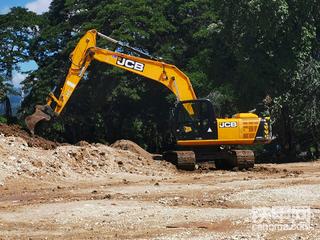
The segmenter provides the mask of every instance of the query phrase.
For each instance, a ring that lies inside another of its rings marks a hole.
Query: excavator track
[[[178,169],[184,170],[191,171],[195,170],[196,166],[196,160],[195,153],[192,151],[170,151],[163,154],[163,158],[167,161],[168,161],[176,165]]]
[[[216,168],[220,169],[233,170],[231,169],[238,170],[249,169],[254,167],[255,158],[254,156],[254,152],[250,150],[231,150],[227,152],[223,152],[221,155],[221,159],[217,159],[215,162],[216,166]]]
[[[239,170],[250,169],[254,167],[255,158],[253,151],[249,150],[240,150],[218,151],[201,151],[168,151],[163,154],[163,159],[172,163],[176,165],[178,169],[192,171],[196,169],[196,163],[215,161],[216,169],[233,170]]]
[[[232,152],[234,159],[235,167],[236,167],[240,170],[245,169],[249,169],[254,167],[255,158],[254,153],[253,151],[249,150],[232,150]]]

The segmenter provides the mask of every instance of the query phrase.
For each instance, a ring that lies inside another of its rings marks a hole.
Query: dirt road
[[[15,136],[0,135],[0,239],[220,239],[320,239],[320,162],[298,163],[274,165],[270,164],[257,165],[252,171],[238,172],[215,170],[213,166],[205,166],[194,172],[177,171],[170,163],[152,160],[151,155],[130,141],[123,141],[111,146],[81,142],[76,146],[66,145],[47,148],[47,143],[40,149],[43,140],[39,139],[40,147],[34,147],[31,140],[22,134],[22,138]]]
[[[8,179],[0,189],[1,196],[0,203],[0,237],[6,239],[163,239],[317,239],[320,234],[320,180],[319,176],[320,162],[275,165],[258,165],[254,171],[246,172],[232,172],[211,170],[207,172],[200,171],[193,173],[181,172],[149,176],[144,174],[114,173],[107,174],[102,177],[52,179],[48,177],[41,179],[22,177]],[[293,207],[304,206],[311,207],[312,217],[309,230],[277,231],[252,231],[255,225],[252,221],[252,207],[272,207],[275,206],[289,206]]]

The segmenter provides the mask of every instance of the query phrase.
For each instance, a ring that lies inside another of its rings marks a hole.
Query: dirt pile
[[[106,174],[121,172],[143,175],[158,175],[169,174],[175,171],[175,167],[166,162],[155,161],[148,157],[149,153],[145,152],[142,154],[134,153],[129,150],[123,150],[114,148],[100,144],[87,144],[84,146],[74,146],[70,145],[64,146],[58,146],[56,149],[46,150],[39,148],[29,147],[28,143],[25,139],[18,137],[5,137],[2,133],[0,136],[0,181],[2,181],[7,177],[25,176],[36,177],[43,177],[47,176],[56,177],[75,177],[92,175],[93,176],[102,176]],[[128,146],[134,146],[139,149],[134,143],[126,141]]]
[[[110,146],[117,149],[126,150],[137,154],[146,159],[152,159],[152,154],[151,154],[145,150],[135,143],[131,141],[127,140],[119,140],[117,141]]]
[[[1,133],[5,136],[8,137],[12,136],[17,137],[24,139],[28,147],[40,147],[44,149],[54,149],[58,146],[60,145],[60,144],[43,138],[38,136],[33,136],[24,130],[18,125],[12,125],[0,124],[0,135]]]

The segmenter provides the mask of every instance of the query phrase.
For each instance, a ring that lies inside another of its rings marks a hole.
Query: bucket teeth
[[[44,105],[37,105],[36,108],[35,112],[33,114],[26,117],[25,120],[26,125],[32,135],[34,135],[35,125],[36,127],[37,123],[43,120],[48,121],[51,119],[51,116],[48,114],[44,112],[46,108],[46,106]]]

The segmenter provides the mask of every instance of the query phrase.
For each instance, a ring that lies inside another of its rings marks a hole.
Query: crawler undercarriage
[[[255,159],[253,151],[249,150],[240,150],[232,149],[228,150],[224,149],[223,150],[211,149],[204,149],[200,148],[202,149],[198,149],[175,151],[168,151],[163,154],[163,159],[171,162],[176,165],[178,169],[187,170],[191,171],[196,169],[197,164],[200,164],[206,162],[214,162],[217,169],[234,170],[240,170],[253,168]]]

